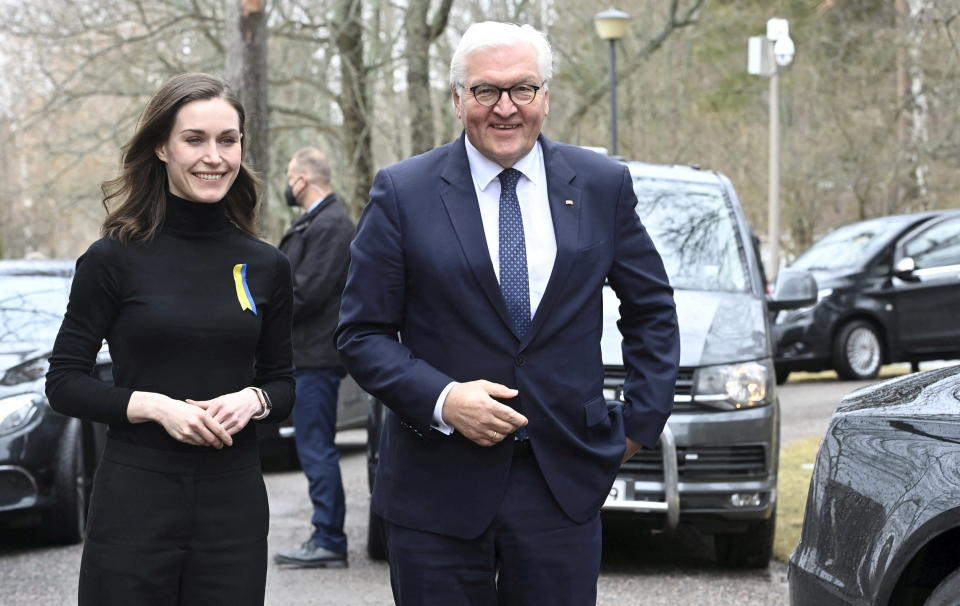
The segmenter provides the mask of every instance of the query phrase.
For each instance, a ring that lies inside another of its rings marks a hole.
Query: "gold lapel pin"
[[[573,206],[575,201],[567,199],[569,200],[565,200],[565,205],[569,206]]]

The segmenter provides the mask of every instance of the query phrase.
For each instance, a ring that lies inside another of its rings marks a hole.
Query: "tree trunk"
[[[895,86],[897,117],[896,125],[898,166],[900,164],[899,159],[905,156],[908,146],[907,127],[908,129],[907,110],[910,89],[907,78],[907,68],[906,45],[909,19],[908,14],[907,0],[893,0],[895,5],[896,55],[896,75]],[[888,202],[886,210],[887,214],[893,214],[901,208],[905,197],[904,177],[897,168],[896,171],[893,186],[887,196]]]
[[[910,118],[909,139],[907,147],[908,165],[911,171],[909,178],[907,206],[913,210],[930,208],[929,183],[929,167],[927,163],[927,155],[929,144],[929,121],[930,105],[924,82],[923,48],[925,31],[925,18],[930,6],[930,0],[907,0],[909,19],[907,35],[907,67],[906,71],[909,89],[909,101],[908,105]]]
[[[407,74],[407,90],[411,116],[411,152],[415,155],[431,150],[436,145],[436,137],[432,104],[430,68],[430,49],[434,40],[441,35],[446,26],[453,0],[443,0],[440,7],[435,12],[433,22],[428,24],[429,0],[410,0],[404,22],[406,44]]]
[[[362,0],[338,0],[335,8],[334,31],[335,42],[340,59],[341,90],[337,100],[343,117],[343,139],[347,165],[353,167],[353,177],[346,193],[348,206],[356,213],[365,206],[372,183],[373,171],[371,128],[371,120],[364,53],[362,15]]]
[[[239,97],[245,109],[246,119],[243,146],[246,162],[265,180],[269,179],[270,173],[269,157],[268,118],[267,41],[268,35],[266,9],[266,0],[232,0],[227,3],[226,19],[227,25],[226,79]]]

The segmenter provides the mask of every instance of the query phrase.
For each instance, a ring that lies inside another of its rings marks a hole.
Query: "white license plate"
[[[626,481],[622,479],[616,479],[613,484],[607,497],[606,501],[622,501],[627,499],[626,490]]]

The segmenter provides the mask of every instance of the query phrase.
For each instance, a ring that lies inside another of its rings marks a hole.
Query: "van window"
[[[672,286],[676,289],[735,292],[747,292],[750,287],[736,222],[732,210],[718,185],[638,178],[634,180],[634,188],[639,201],[636,210],[662,257]]]

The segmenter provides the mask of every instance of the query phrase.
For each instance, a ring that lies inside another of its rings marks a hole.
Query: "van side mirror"
[[[911,257],[903,257],[895,264],[893,272],[895,276],[904,281],[918,281],[916,274],[915,276],[916,266],[915,260]]]
[[[777,311],[812,306],[817,302],[818,294],[818,287],[815,279],[812,274],[806,271],[782,270],[777,277],[773,294],[767,297],[768,311]]]

